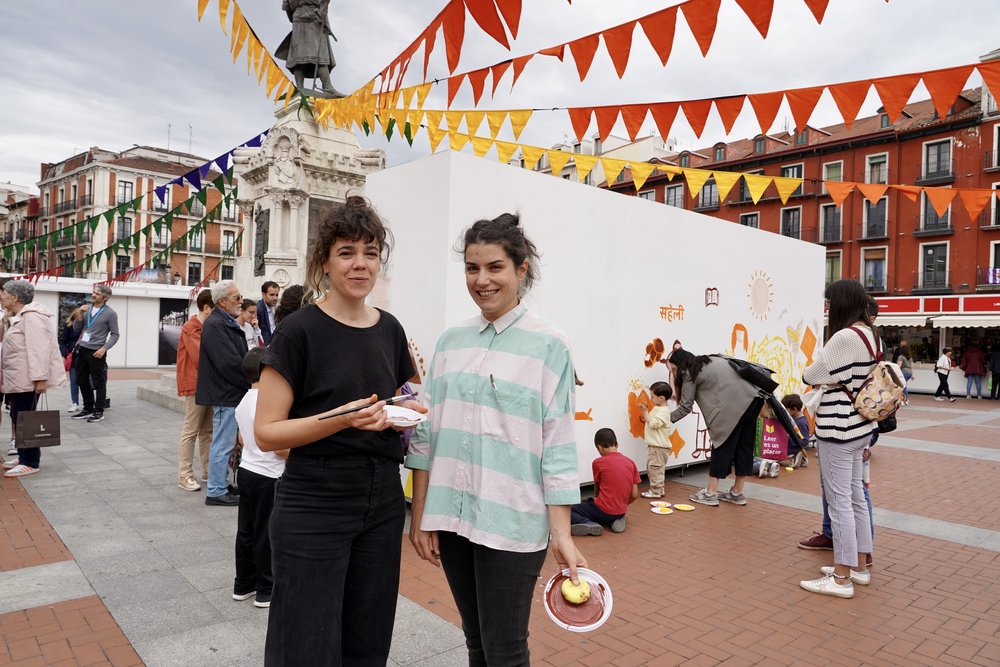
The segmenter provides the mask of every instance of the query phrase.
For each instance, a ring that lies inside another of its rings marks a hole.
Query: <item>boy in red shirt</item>
[[[635,462],[618,452],[617,437],[611,428],[601,428],[595,435],[595,445],[600,455],[592,464],[595,496],[571,507],[571,535],[576,536],[592,535],[597,537],[603,533],[603,525],[610,525],[612,532],[621,533],[626,529],[626,508],[639,497],[640,477]]]

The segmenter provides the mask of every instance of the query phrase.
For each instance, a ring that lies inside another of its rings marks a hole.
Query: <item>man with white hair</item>
[[[72,419],[85,419],[90,423],[102,421],[104,417],[103,412],[106,404],[107,368],[106,354],[119,339],[118,318],[116,312],[106,305],[113,293],[109,285],[98,283],[93,286],[92,303],[81,307],[82,316],[73,323],[74,330],[82,332],[75,348],[76,354],[74,360],[78,385],[83,398],[83,409],[72,416]]]
[[[196,405],[211,406],[213,413],[213,435],[210,449],[206,505],[237,506],[239,501],[228,481],[228,460],[236,444],[237,430],[235,409],[251,386],[242,369],[243,358],[248,351],[245,334],[236,319],[243,304],[243,298],[236,284],[229,279],[216,283],[211,289],[215,308],[203,324],[195,399]]]

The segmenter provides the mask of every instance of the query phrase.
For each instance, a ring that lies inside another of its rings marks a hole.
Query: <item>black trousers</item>
[[[713,449],[710,462],[709,475],[719,479],[725,479],[735,467],[736,476],[749,476],[753,474],[753,453],[756,434],[757,419],[764,403],[764,398],[756,397],[744,412],[734,430],[725,441]]]
[[[10,415],[12,422],[16,425],[19,413],[23,412],[34,411],[37,405],[38,395],[33,392],[24,392],[22,393],[15,393],[6,395],[10,403]],[[40,462],[40,454],[41,448],[18,448],[18,463],[24,465],[34,468],[39,468]]]
[[[935,397],[939,397],[943,393],[949,398],[951,398],[950,389],[948,383],[949,375],[947,374],[937,373],[939,381],[939,386],[935,393]]]
[[[103,412],[106,402],[107,368],[107,361],[106,354],[100,358],[96,358],[93,350],[77,346],[75,354],[76,358],[75,364],[77,377],[77,383],[83,399],[83,410],[88,411]]]
[[[238,528],[235,544],[235,555],[236,575],[234,583],[234,593],[247,593],[253,591],[265,596],[271,596],[273,581],[271,562],[271,545],[268,532],[277,478],[268,477],[241,467],[237,474],[237,483],[240,490],[238,512]]]

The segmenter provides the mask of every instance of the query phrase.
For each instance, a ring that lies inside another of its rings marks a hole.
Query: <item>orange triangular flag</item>
[[[581,83],[583,82],[592,64],[595,54],[600,42],[599,34],[594,34],[573,41],[568,44],[576,64]]]
[[[512,63],[512,60],[508,60],[490,67],[492,74],[492,88],[491,97],[495,97],[498,85],[503,76]]]
[[[788,102],[795,124],[796,131],[801,132],[806,128],[809,119],[825,88],[824,86],[816,86],[807,88],[793,89],[785,91],[785,97]]]
[[[574,160],[577,171],[578,181],[583,182],[596,164],[598,158],[594,156],[579,154],[574,155]]]
[[[923,188],[915,186],[891,185],[890,187],[900,193],[912,202],[916,203],[923,190]]]
[[[534,169],[545,149],[539,147],[529,146],[521,146],[522,156],[524,159],[524,167],[529,170]]]
[[[821,24],[825,15],[829,0],[805,0],[805,2],[813,14],[819,24]]]
[[[505,28],[497,12],[497,7],[494,0],[464,0],[469,13],[481,29],[506,48],[510,50]]]
[[[449,74],[453,74],[459,63],[465,32],[465,21],[466,15],[465,8],[462,2],[458,1],[449,3],[442,12],[443,37],[444,37]]]
[[[930,203],[939,217],[943,217],[947,212],[952,201],[958,193],[956,189],[948,188],[928,187],[930,188],[924,188],[924,193]]]
[[[865,198],[874,205],[877,205],[879,201],[885,194],[889,186],[885,184],[856,183],[858,189]]]
[[[519,147],[518,144],[510,142],[496,141],[495,144],[497,150],[498,160],[502,163],[508,163],[513,155]]]
[[[975,220],[990,202],[995,194],[996,190],[974,189],[961,189],[958,192],[963,204],[967,211],[971,220]]]
[[[469,73],[468,78],[473,90],[474,97],[473,106],[477,106],[481,98],[484,89],[486,77],[490,74],[490,68],[483,68]]]
[[[635,105],[626,105],[621,107],[621,116],[631,141],[635,142],[642,125],[644,121],[649,107],[646,105],[637,104]]]
[[[718,190],[719,201],[723,202],[736,184],[740,179],[743,174],[736,172],[718,171],[714,171],[713,174]]]
[[[243,18],[242,11],[238,4],[233,3],[233,14],[231,26],[231,41],[230,52],[234,50],[239,33],[244,27],[245,20]],[[249,27],[247,24],[247,30]]]
[[[979,73],[982,77],[985,85],[994,96],[1000,95],[1000,60],[995,60],[985,63],[981,63],[976,66]]]
[[[564,59],[566,44],[562,44],[557,46],[547,48],[537,51],[538,55],[552,56],[557,58],[561,63]]]
[[[714,100],[716,109],[719,114],[724,126],[725,132],[727,135],[731,132],[733,127],[741,112],[746,100],[746,95],[739,95],[737,96],[719,98]]]
[[[484,137],[472,137],[471,142],[473,146],[473,152],[478,157],[484,157],[493,145],[493,141],[491,139]]]
[[[228,0],[219,0],[219,13],[220,21],[222,28],[224,34],[228,34],[226,26],[227,17],[230,1]]]
[[[595,107],[595,112],[597,123],[599,136],[602,142],[605,141],[610,134],[618,118],[620,107],[618,106]]]
[[[736,0],[737,4],[742,8],[744,12],[758,30],[762,37],[766,39],[768,33],[770,21],[772,17],[774,0]]]
[[[688,187],[690,197],[695,198],[701,191],[707,181],[712,175],[711,171],[689,168],[682,168],[682,172]]]
[[[198,0],[198,21],[200,22],[205,11],[207,7],[209,0]]]
[[[460,151],[470,141],[470,137],[466,134],[463,134],[448,132],[449,137],[450,149],[453,151]]]
[[[636,21],[632,21],[601,33],[604,39],[605,46],[612,60],[619,78],[622,78],[628,63]]]
[[[829,91],[835,102],[842,116],[847,129],[851,128],[868,94],[872,82],[868,80],[844,83],[828,86]]]
[[[803,178],[773,177],[773,181],[782,204],[786,204],[788,199],[795,190],[799,188],[803,182]]]
[[[874,79],[873,83],[879,95],[886,112],[893,123],[898,120],[914,89],[920,79],[920,74],[906,74],[902,75]]]
[[[563,169],[571,157],[573,157],[573,153],[557,150],[548,150],[547,153],[551,170],[551,174],[555,176],[560,176]]]
[[[462,121],[465,115],[464,111],[448,111],[444,113],[446,123],[449,133],[454,134],[458,132]]]
[[[522,7],[522,0],[495,0],[498,8],[502,16],[513,39],[517,39],[518,30]]]
[[[767,134],[772,126],[782,102],[784,93],[780,91],[770,93],[752,94],[748,95],[748,99],[755,112],[760,128],[762,134]]]
[[[422,34],[421,38],[424,46],[424,56],[423,77],[426,81],[430,57],[435,46],[437,31],[441,26],[441,20],[436,20],[427,27]]]
[[[637,192],[642,188],[646,181],[656,168],[656,165],[644,162],[630,162],[629,165],[634,186]]]
[[[753,174],[743,174],[744,182],[746,183],[748,192],[754,204],[758,203],[772,181],[772,177],[763,175]]]
[[[695,100],[685,101],[681,103],[681,107],[688,122],[696,137],[700,138],[705,126],[707,119],[712,107],[712,100],[709,99],[705,100]]]
[[[518,140],[521,133],[532,114],[532,109],[525,109],[523,110],[513,110],[509,111],[509,116],[515,140]]]
[[[527,55],[518,57],[513,60],[513,77],[511,89],[513,88],[524,69],[524,68],[528,61],[532,58],[534,54],[529,54]]]
[[[704,57],[707,55],[716,31],[718,16],[721,0],[689,0],[679,5]]]
[[[827,181],[823,181],[824,185],[828,193],[831,197],[836,206],[840,207],[854,188],[855,184],[851,182]]]
[[[649,15],[638,20],[649,42],[660,59],[662,65],[666,65],[671,53],[675,34],[677,7],[673,6]]]
[[[447,78],[447,107],[450,108],[458,91],[460,88],[466,77],[465,72],[458,75]]]
[[[587,132],[591,121],[592,108],[569,108],[568,111],[573,128],[577,139],[582,142]]]
[[[495,140],[507,116],[507,111],[491,111],[486,113],[487,122],[490,129],[491,138]]]
[[[679,103],[672,102],[654,104],[650,106],[650,112],[656,125],[660,137],[665,141],[669,141],[670,131],[679,107]]]
[[[939,117],[943,118],[947,116],[949,110],[954,104],[969,78],[973,69],[972,65],[955,67],[922,73],[922,80],[933,102]]]
[[[622,172],[625,166],[626,162],[622,160],[601,157],[599,160],[605,175],[606,181],[609,184],[614,182]]]
[[[470,110],[465,112],[465,117],[467,132],[471,135],[475,135],[480,127],[487,112],[481,111]]]

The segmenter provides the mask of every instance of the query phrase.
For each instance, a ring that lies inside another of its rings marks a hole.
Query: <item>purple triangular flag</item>
[[[188,173],[184,177],[196,190],[200,190],[202,188],[201,181],[197,168]]]

